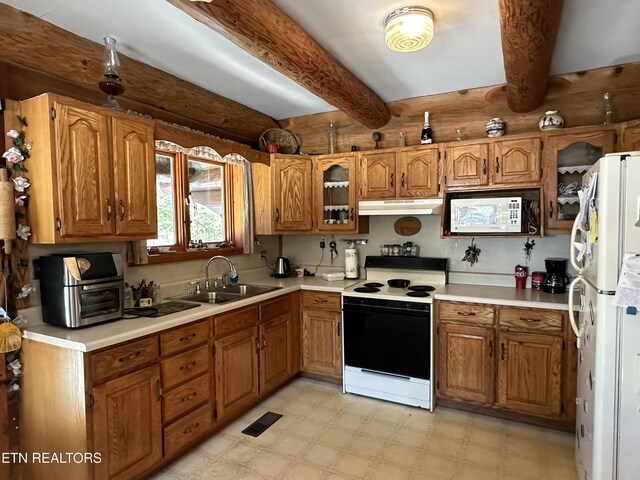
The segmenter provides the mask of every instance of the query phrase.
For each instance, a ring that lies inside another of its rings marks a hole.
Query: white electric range
[[[432,315],[433,294],[446,285],[448,277],[447,259],[426,257],[395,257],[367,256],[365,262],[366,280],[344,290],[342,294],[343,362],[343,391],[387,400],[433,410],[434,406],[433,383],[434,370],[433,359],[434,325]],[[394,282],[401,285],[407,284],[404,288],[388,286]]]

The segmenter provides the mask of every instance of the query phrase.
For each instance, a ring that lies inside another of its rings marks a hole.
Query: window
[[[216,156],[206,153],[201,158],[197,154],[202,149],[193,149],[188,153],[161,150],[156,152],[156,177],[158,232],[158,238],[146,241],[149,247],[167,247],[172,255],[158,255],[158,261],[165,261],[204,256],[211,256],[213,248],[216,253],[229,254],[238,253],[234,247],[232,178],[234,166],[229,164],[212,160]],[[203,249],[189,249],[190,241],[197,243],[201,242],[209,248],[204,255]]]

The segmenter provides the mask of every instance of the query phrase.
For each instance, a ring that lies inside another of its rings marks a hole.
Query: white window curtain
[[[222,163],[240,166],[242,170],[243,212],[243,230],[242,234],[243,254],[250,254],[254,253],[254,217],[253,200],[252,179],[250,162],[240,154],[232,153],[228,154],[223,157],[218,154],[213,148],[206,146],[202,146],[190,148],[186,148],[169,141],[155,141],[156,150],[183,153],[194,158],[206,159]]]

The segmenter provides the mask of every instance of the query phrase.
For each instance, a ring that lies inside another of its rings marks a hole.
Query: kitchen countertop
[[[552,294],[530,289],[518,289],[511,287],[500,287],[483,285],[461,284],[449,284],[435,293],[435,300],[442,300],[480,303],[520,307],[527,307],[560,310],[568,310],[569,293]]]
[[[278,279],[267,277],[251,283],[257,285],[279,286],[283,288],[274,291],[237,301],[220,304],[201,304],[195,308],[156,318],[142,317],[123,319],[77,329],[70,329],[42,323],[40,308],[36,307],[21,312],[30,323],[23,331],[24,338],[78,351],[89,352],[182,325],[187,323],[290,293],[301,289],[339,293],[347,287],[361,280],[348,280],[328,282],[319,277],[307,277]]]
[[[299,290],[314,290],[340,293],[346,288],[362,280],[346,280],[329,282],[318,276],[280,279],[265,277],[247,283],[258,285],[278,286],[283,288],[277,290],[238,301],[220,304],[201,304],[195,308],[157,318],[141,317],[130,319],[124,319],[78,329],[68,329],[42,323],[40,309],[36,307],[21,311],[30,323],[23,331],[24,338],[78,351],[89,352],[175,327],[218,314],[267,300]],[[465,284],[449,284],[435,294],[435,300],[444,300],[539,308],[563,310],[567,310],[568,294],[551,294],[525,289]]]

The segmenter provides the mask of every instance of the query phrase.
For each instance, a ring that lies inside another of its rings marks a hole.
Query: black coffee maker
[[[564,293],[569,282],[568,276],[566,275],[567,259],[561,258],[547,258],[545,261],[545,266],[547,274],[543,283],[543,290],[548,293]]]

